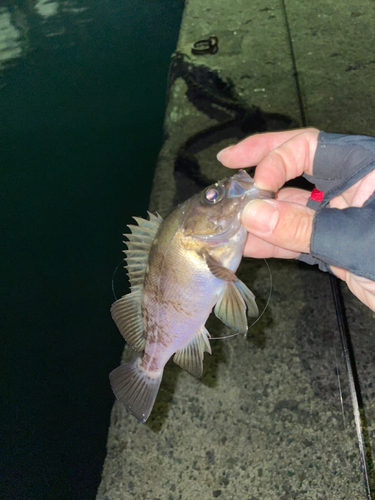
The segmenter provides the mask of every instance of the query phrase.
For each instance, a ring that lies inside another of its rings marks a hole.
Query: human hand
[[[244,256],[262,258],[274,257],[283,258],[297,258],[301,252],[309,253],[313,222],[315,211],[306,206],[311,193],[304,190],[293,188],[285,188],[279,191],[285,182],[306,173],[312,175],[313,163],[317,146],[319,130],[310,128],[290,131],[269,133],[250,136],[239,143],[220,152],[217,157],[226,167],[239,169],[257,165],[254,180],[258,188],[277,192],[276,200],[252,200],[245,208],[242,215],[242,222],[249,234],[244,250]],[[346,191],[330,201],[330,208],[360,207],[372,195],[375,189],[375,171],[372,171]],[[339,267],[331,266],[332,272],[347,283],[350,289],[362,302],[375,311],[375,282],[359,276]]]

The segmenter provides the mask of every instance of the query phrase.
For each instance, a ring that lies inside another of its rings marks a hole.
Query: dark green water
[[[175,49],[183,6],[181,1],[169,0],[134,1],[85,1],[92,20],[81,27],[66,20],[67,31],[62,37],[44,38],[42,24],[30,16],[30,43],[34,50],[25,58],[5,71],[0,95],[1,271],[1,464],[0,499],[93,499],[99,483],[113,398],[108,381],[108,373],[118,365],[124,343],[110,317],[109,308],[113,300],[111,285],[112,273],[122,257],[122,234],[132,214],[145,216],[158,152],[161,145],[167,72],[171,53]]]

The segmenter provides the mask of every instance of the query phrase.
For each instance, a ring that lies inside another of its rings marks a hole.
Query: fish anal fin
[[[140,367],[140,357],[131,362],[121,365],[112,371],[109,376],[112,389],[117,399],[126,406],[127,410],[141,423],[145,422],[151,413],[160,385],[162,378],[163,371],[156,377],[149,377]]]
[[[117,300],[111,307],[111,314],[120,332],[126,341],[135,351],[143,351],[145,346],[143,323],[141,309],[141,301],[142,291],[140,288]]]
[[[176,352],[173,359],[175,363],[190,374],[196,377],[200,377],[203,372],[203,364],[204,352],[212,353],[209,341],[210,336],[206,328],[203,326],[189,343],[183,348]]]

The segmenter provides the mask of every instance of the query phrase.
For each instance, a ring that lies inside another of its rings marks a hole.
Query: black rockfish
[[[216,316],[229,327],[243,334],[247,334],[247,316],[257,316],[258,310],[253,293],[234,275],[240,263],[247,234],[241,223],[241,212],[248,201],[257,198],[273,198],[273,193],[256,189],[252,178],[242,169],[236,175],[213,184],[178,207],[163,221],[159,215],[149,214],[149,220],[134,218],[139,226],[129,226],[132,233],[128,235],[126,258],[132,292],[116,301],[111,308],[112,316],[125,340],[137,351],[143,351],[142,356],[113,370],[110,375],[111,386],[116,396],[139,422],[145,422],[151,412],[161,381],[165,364],[174,353],[174,362],[197,378],[202,375],[204,351],[211,353],[208,332],[205,327],[205,323],[213,308]]]

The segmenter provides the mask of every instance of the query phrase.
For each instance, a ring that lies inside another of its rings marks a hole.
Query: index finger
[[[220,152],[217,157],[224,165],[230,168],[245,168],[257,164],[255,175],[255,182],[258,188],[267,190],[276,191],[288,180],[299,176],[305,173],[312,174],[313,162],[316,150],[319,130],[312,128],[289,131],[267,133],[250,136],[237,144]]]

